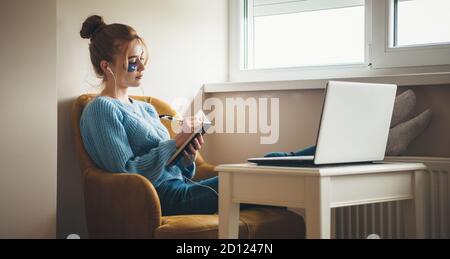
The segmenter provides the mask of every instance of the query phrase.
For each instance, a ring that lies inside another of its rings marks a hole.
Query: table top
[[[359,174],[366,174],[388,172],[411,171],[416,171],[425,170],[426,166],[422,163],[385,162],[376,162],[378,163],[357,164],[325,165],[317,166],[317,165],[301,167],[261,166],[253,163],[231,164],[223,164],[216,167],[217,172],[236,173],[253,173],[276,174],[294,175],[325,176],[350,175]]]

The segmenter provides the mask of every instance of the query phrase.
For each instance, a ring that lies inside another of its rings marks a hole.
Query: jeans
[[[208,178],[195,184],[187,180],[170,180],[163,183],[157,188],[157,191],[160,199],[163,216],[174,215],[199,214],[212,214],[218,212],[218,196],[216,192],[218,193],[218,177]]]
[[[217,176],[194,183],[188,180],[178,180],[176,179],[167,181],[161,184],[157,189],[160,200],[162,212],[162,216],[178,215],[201,214],[213,214],[218,212],[218,195],[219,191],[218,186],[218,178]],[[268,207],[263,205],[241,204],[240,209],[242,210],[259,207]]]

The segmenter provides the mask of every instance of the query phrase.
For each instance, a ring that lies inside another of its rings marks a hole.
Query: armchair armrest
[[[201,162],[203,163],[196,163],[196,171],[193,179],[194,181],[198,181],[213,177],[218,175],[217,171],[215,170],[215,166],[212,165],[206,162]]]
[[[104,171],[94,167],[86,168],[85,175],[85,197],[87,224],[89,228],[90,238],[153,238],[153,233],[155,229],[161,225],[161,211],[159,198],[153,185],[143,176],[136,174],[117,174]]]

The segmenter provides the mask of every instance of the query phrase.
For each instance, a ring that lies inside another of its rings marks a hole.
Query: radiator
[[[403,201],[397,201],[395,202],[389,202],[365,205],[346,207],[333,209],[332,213],[334,218],[333,223],[336,238],[343,239],[360,239],[370,237],[377,237],[385,239],[398,238],[405,238],[405,224],[403,214]],[[450,181],[449,173],[450,171],[450,158],[416,157],[387,157],[385,161],[412,162],[420,162],[426,164],[428,168],[424,176],[424,183],[425,217],[425,238],[450,238],[450,195],[449,191]]]

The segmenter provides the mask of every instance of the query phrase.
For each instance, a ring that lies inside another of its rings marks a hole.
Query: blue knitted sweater
[[[195,171],[195,164],[193,163],[187,167],[183,166],[180,159],[174,166],[166,166],[166,163],[176,150],[175,140],[170,139],[169,132],[160,121],[157,112],[153,106],[147,103],[131,99],[129,104],[124,103],[117,99],[104,96],[98,96],[85,107],[80,122],[81,133],[84,145],[91,158],[99,168],[116,173],[124,172],[141,174],[151,181],[156,188],[162,183],[171,179],[183,179],[183,177],[192,178]]]

